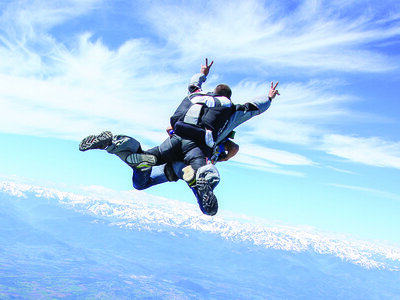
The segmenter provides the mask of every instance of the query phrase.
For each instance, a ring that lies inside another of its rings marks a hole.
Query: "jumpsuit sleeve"
[[[218,144],[224,140],[236,127],[247,121],[255,116],[265,112],[269,108],[271,104],[271,100],[269,100],[268,96],[262,96],[254,99],[250,102],[243,104],[238,104],[234,106],[234,111],[229,120],[228,123],[224,129],[220,134],[216,142]]]
[[[188,90],[189,94],[192,93],[196,92],[201,91],[202,84],[206,81],[206,77],[205,75],[201,73],[196,73],[198,74],[193,75],[190,81],[190,83],[188,87]]]
[[[246,102],[245,104],[238,104],[235,106],[235,110],[238,111],[242,111],[245,113],[243,114],[251,115],[251,117],[260,114],[264,112],[269,108],[271,104],[271,100],[266,96],[261,96],[254,99],[250,102]]]

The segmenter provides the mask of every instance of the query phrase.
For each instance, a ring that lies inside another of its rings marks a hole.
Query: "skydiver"
[[[182,131],[175,119],[173,130],[178,131],[173,133],[166,141],[159,146],[146,151],[142,150],[138,141],[130,137],[123,135],[112,136],[111,132],[104,132],[99,135],[88,136],[80,143],[80,150],[85,151],[91,149],[106,149],[110,154],[115,154],[134,169],[133,184],[136,189],[143,189],[166,181],[174,181],[178,178],[183,178],[195,192],[201,211],[209,215],[216,215],[218,204],[213,189],[219,181],[219,174],[214,166],[206,164],[207,157],[211,157],[211,146],[220,145],[226,140],[230,132],[236,127],[247,120],[267,110],[273,98],[280,93],[276,90],[277,84],[271,83],[271,88],[267,97],[256,98],[253,102],[249,102],[243,105],[233,105],[230,100],[231,91],[228,85],[218,85],[213,94],[202,93],[201,86],[205,81],[213,62],[209,64],[206,58],[206,65],[201,66],[200,73],[193,76],[189,88],[189,97],[184,99],[192,100],[192,104],[186,105],[185,109],[192,108],[197,104],[206,104],[213,108],[217,107],[214,111],[224,111],[227,119],[227,107],[231,110],[229,119],[221,125],[220,120],[211,120],[211,124],[220,126],[218,134],[205,126],[200,131],[190,132],[192,123],[181,122],[186,119],[179,116],[178,121],[184,126]],[[189,118],[198,117],[198,114],[190,114],[181,109],[180,113]],[[182,169],[182,164],[176,163],[172,164],[173,161],[184,161],[188,166]],[[225,106],[216,104],[220,99],[225,102]],[[152,167],[163,164],[161,167]],[[197,107],[203,109],[205,107]]]

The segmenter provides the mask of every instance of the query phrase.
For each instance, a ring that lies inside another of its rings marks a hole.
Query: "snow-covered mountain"
[[[115,226],[144,230],[166,231],[174,234],[179,233],[181,229],[191,229],[211,233],[233,241],[243,241],[268,248],[290,251],[313,251],[320,254],[329,254],[362,266],[366,268],[381,268],[400,271],[400,248],[357,240],[351,240],[344,237],[331,236],[317,232],[311,228],[301,228],[270,224],[265,220],[255,219],[223,212],[217,217],[210,217],[202,215],[195,204],[190,204],[154,196],[138,191],[127,191],[119,192],[105,189],[101,187],[89,187],[86,191],[86,195],[63,192],[53,189],[11,182],[0,182],[0,191],[14,196],[26,198],[31,196],[48,199],[56,202],[66,208],[72,209],[81,213],[100,217],[111,222]]]
[[[155,197],[139,191],[119,192],[97,187],[90,187],[78,193],[68,193],[48,188],[5,181],[0,183],[0,299],[168,299],[396,299],[400,293],[400,250],[389,246],[329,236],[308,228],[298,228],[272,224],[264,220],[255,220],[221,211],[217,217],[203,216],[196,205]]]

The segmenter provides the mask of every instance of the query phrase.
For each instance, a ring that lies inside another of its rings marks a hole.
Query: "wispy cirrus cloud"
[[[312,166],[317,164],[310,159],[302,155],[286,151],[274,149],[254,144],[241,143],[240,150],[237,156],[236,156],[231,160],[240,164],[245,167],[256,169],[272,173],[301,177],[305,176],[304,172],[297,170],[291,170],[290,168],[302,166]]]
[[[278,141],[292,144],[314,146],[318,144],[321,136],[333,126],[347,118],[353,120],[365,118],[361,114],[351,110],[349,105],[360,100],[353,96],[346,94],[335,94],[332,90],[340,86],[340,82],[332,80],[312,80],[307,82],[294,82],[286,83],[279,89],[282,96],[278,96],[272,103],[268,111],[259,117],[255,117],[252,121],[244,124],[243,126],[252,139],[271,141]],[[269,87],[269,83],[264,83],[256,85],[242,82],[234,88],[239,92],[239,98],[248,99],[246,92],[253,95],[267,93]],[[374,121],[369,115],[369,122]]]
[[[368,46],[372,43],[383,43],[388,39],[400,36],[400,26],[387,20],[377,25],[373,11],[375,7],[373,3],[354,3],[347,1],[336,3],[325,1],[303,1],[296,4],[292,3],[288,4],[274,1],[266,3],[255,1],[232,1],[228,4],[216,1],[207,1],[200,9],[200,1],[195,4],[171,5],[167,4],[151,6],[147,14],[152,24],[164,39],[188,57],[200,57],[206,53],[225,63],[227,68],[235,68],[228,65],[241,60],[247,63],[249,67],[258,71],[261,67],[271,69],[292,67],[308,70],[328,70],[377,72],[398,68],[388,56]],[[356,7],[357,14],[353,14]]]
[[[246,144],[246,148],[242,152],[248,155],[253,155],[264,159],[264,160],[273,162],[282,165],[300,166],[311,165],[315,164],[311,160],[301,155],[285,151],[274,149],[253,144]]]
[[[76,139],[91,132],[106,128],[112,128],[145,137],[153,142],[162,140],[163,131],[159,129],[168,126],[169,106],[168,100],[182,98],[175,96],[184,80],[176,73],[170,73],[166,70],[156,69],[154,61],[163,56],[163,50],[157,48],[146,40],[140,38],[128,40],[116,49],[111,49],[99,39],[93,39],[92,33],[78,32],[67,43],[50,34],[52,27],[92,11],[99,1],[73,1],[69,3],[48,5],[44,2],[38,1],[32,3],[20,1],[6,7],[0,19],[1,24],[7,24],[0,33],[0,51],[2,58],[0,65],[0,98],[3,117],[0,122],[3,132],[62,137]],[[156,102],[161,109],[153,112],[150,119],[147,113]],[[160,93],[169,88],[169,94],[162,97],[164,101],[160,101]],[[29,11],[29,16],[24,18]]]
[[[368,165],[374,166],[400,169],[400,142],[393,142],[385,140],[379,137],[367,137],[347,136],[334,134],[324,136],[323,140],[322,149],[328,153],[351,161]]]
[[[100,1],[72,1],[52,3],[37,1],[17,1],[1,6],[0,55],[0,97],[2,112],[0,127],[3,132],[50,136],[78,139],[84,135],[106,129],[135,136],[151,146],[165,139],[164,129],[168,124],[169,117],[184,95],[189,77],[207,55],[216,61],[205,88],[228,79],[234,91],[234,100],[241,103],[267,91],[269,82],[262,82],[273,74],[288,74],[295,69],[297,74],[324,74],[319,71],[370,72],[382,72],[398,68],[397,64],[378,48],[400,35],[397,14],[377,18],[378,11],[368,9],[369,2],[361,10],[359,4],[356,17],[352,12],[355,4],[345,1],[335,4],[317,1],[304,1],[291,8],[280,2],[238,1],[223,4],[217,1],[177,3],[172,1],[135,7],[135,16],[141,15],[141,21],[152,35],[146,36],[128,36],[119,47],[111,47],[93,32],[85,32],[85,23],[70,35],[68,40],[63,40],[52,30],[81,17],[96,18],[98,12],[106,13],[111,4]],[[367,160],[342,150],[344,139],[332,138],[331,126],[350,116],[352,120],[363,120],[363,115],[349,108],[349,104],[361,100],[350,94],[337,94],[336,90],[343,82],[325,75],[302,82],[296,79],[285,80],[280,89],[282,95],[266,114],[242,126],[241,143],[256,144],[260,141],[275,141],[319,149],[331,154],[366,164]],[[367,163],[387,167],[389,161],[400,156],[389,147],[383,147],[381,158]],[[276,156],[268,162],[279,165],[283,159]],[[260,152],[252,157],[267,162]],[[363,146],[353,140],[350,132],[347,139],[353,141],[353,146]],[[287,152],[289,161],[298,154]],[[313,160],[303,158],[306,165]]]
[[[392,193],[381,190],[370,188],[359,186],[358,186],[339,184],[330,183],[326,185],[328,185],[344,189],[352,190],[362,192],[369,194],[377,195],[377,196],[381,197],[398,201],[400,201],[400,196],[397,194]]]

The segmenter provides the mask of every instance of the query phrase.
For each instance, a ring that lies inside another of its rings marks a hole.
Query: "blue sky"
[[[400,174],[399,95],[400,4],[395,1],[228,1],[95,1],[9,1],[0,3],[0,136],[1,140],[0,173],[3,179],[34,182],[67,190],[77,190],[89,186],[104,187],[118,191],[131,189],[131,170],[117,159],[102,151],[78,152],[78,143],[84,136],[106,130],[135,137],[147,147],[157,145],[165,139],[169,117],[185,95],[189,79],[200,67],[206,57],[215,61],[203,89],[210,90],[220,82],[228,83],[233,89],[233,102],[242,103],[267,92],[271,81],[279,80],[280,94],[268,111],[238,128],[235,140],[240,146],[240,153],[231,162],[218,164],[222,180],[216,191],[220,205],[220,214],[231,211],[293,225],[311,226],[320,230],[347,234],[367,239],[386,241],[400,245],[400,190],[398,179]],[[195,201],[189,189],[182,182],[166,184],[149,189],[147,193],[191,203]]]

